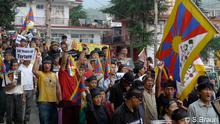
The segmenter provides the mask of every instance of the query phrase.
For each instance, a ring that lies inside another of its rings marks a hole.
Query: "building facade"
[[[60,39],[62,35],[66,35],[70,39],[76,39],[79,41],[89,43],[97,43],[97,44],[101,43],[101,41],[103,34],[107,31],[112,31],[107,27],[100,27],[84,26],[86,25],[80,26],[70,26],[71,24],[70,25],[71,20],[69,18],[70,9],[83,3],[82,2],[81,0],[53,0],[52,4],[51,5],[51,18],[50,16],[51,22],[51,39],[53,40],[60,41]],[[36,28],[41,32],[46,33],[46,15],[47,7],[48,5],[46,0],[30,0],[32,1],[24,2],[17,7],[16,11],[17,13],[15,17],[15,22],[14,22],[17,28],[21,27],[30,7],[32,7],[33,10],[35,27]]]

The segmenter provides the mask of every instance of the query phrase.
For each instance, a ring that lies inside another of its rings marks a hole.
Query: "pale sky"
[[[109,2],[107,2],[111,0],[84,0],[83,0],[83,4],[84,8],[87,8],[85,9],[90,8],[102,8],[109,4]]]

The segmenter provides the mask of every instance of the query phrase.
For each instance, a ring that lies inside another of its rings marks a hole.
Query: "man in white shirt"
[[[33,78],[34,76],[32,71],[33,65],[33,64],[29,63],[32,61],[28,60],[25,60],[20,66],[18,70],[22,71],[21,72],[21,76],[22,82],[24,85],[24,89],[25,103],[25,107],[24,120],[24,124],[28,124],[28,123],[30,119],[31,108],[33,99],[33,95],[34,85]]]
[[[23,84],[21,80],[19,79],[19,75],[15,75],[17,74],[14,72],[18,72],[18,62],[15,60],[11,60],[9,73],[5,74],[4,79],[2,85],[4,88],[5,86],[6,94],[6,99],[7,103],[6,108],[6,124],[12,124],[14,121],[14,124],[23,124],[23,107],[24,101],[23,92],[24,92],[23,88]]]
[[[189,105],[188,111],[190,118],[190,124],[219,124],[219,118],[217,114],[211,104],[211,100],[213,91],[213,85],[209,80],[205,80],[199,84],[197,88],[199,93],[199,99],[193,103]]]

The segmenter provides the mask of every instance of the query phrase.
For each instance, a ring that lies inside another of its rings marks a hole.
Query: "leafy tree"
[[[84,10],[82,5],[78,5],[80,6],[75,7],[70,10],[69,18],[72,19],[70,21],[72,26],[79,26],[80,24],[79,19],[83,19],[87,18],[87,15],[85,10]]]
[[[11,29],[15,26],[12,25],[12,21],[13,22],[15,17],[15,13],[13,8],[15,8],[15,4],[16,4],[15,0],[0,0],[0,6],[1,4],[0,11],[0,26],[5,27],[7,29]]]
[[[154,1],[152,0],[141,0],[137,2],[138,1],[132,0],[111,0],[112,6],[107,8],[103,10],[104,13],[108,13],[114,16],[116,20],[126,20],[128,23],[128,27],[127,27],[129,32],[131,44],[134,47],[136,47],[141,49],[146,46],[153,43],[152,36],[153,31],[149,31],[148,26],[148,25],[152,25],[154,21]],[[165,2],[159,2],[159,12],[165,11],[166,9]]]
[[[201,54],[202,58],[205,59],[209,58],[210,54],[210,53],[214,52],[215,53],[220,50],[220,44],[219,40],[220,42],[220,37],[216,37],[212,39],[205,47],[202,51]],[[218,59],[220,59],[219,57]]]

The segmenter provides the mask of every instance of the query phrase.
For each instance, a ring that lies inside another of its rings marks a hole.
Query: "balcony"
[[[67,18],[51,18],[51,22],[52,26],[68,26],[69,24],[69,19]],[[44,17],[34,17],[34,19],[35,25],[40,26],[45,26],[45,24],[46,18]],[[15,25],[22,25],[25,18],[24,16],[16,16],[15,19]]]
[[[220,9],[208,9],[210,10],[205,10],[205,13],[207,17],[211,18],[220,17]]]
[[[111,27],[107,24],[101,24],[94,21],[92,21],[88,22],[84,19],[80,20],[79,19],[80,25],[80,27],[93,28],[109,28]],[[72,24],[72,20],[68,18],[53,18],[52,16],[51,21],[51,25],[54,26],[79,26],[79,25],[74,25]],[[34,17],[35,26],[45,26],[46,18],[44,17]],[[15,19],[15,23],[13,24],[18,25],[23,25],[23,22],[25,18],[24,16],[16,16]],[[81,20],[85,20],[83,21]]]

